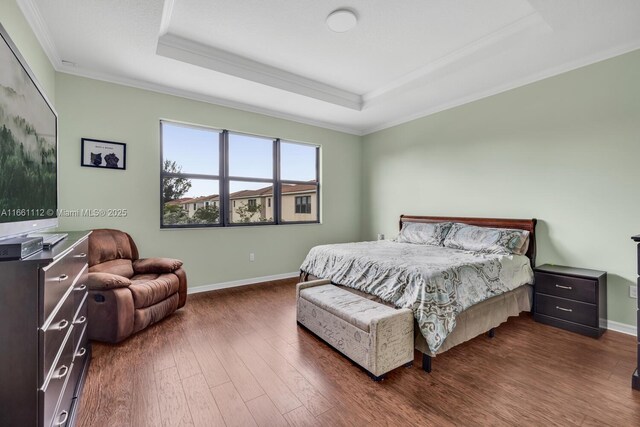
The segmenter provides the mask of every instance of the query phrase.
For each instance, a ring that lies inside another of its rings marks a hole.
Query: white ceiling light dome
[[[340,33],[346,32],[354,28],[357,24],[357,18],[356,14],[352,11],[347,9],[339,9],[334,11],[328,16],[326,21],[328,26],[332,31]]]

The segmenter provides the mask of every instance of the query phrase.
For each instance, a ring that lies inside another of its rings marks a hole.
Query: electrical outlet
[[[630,286],[629,289],[629,294],[631,298],[637,298],[637,286]]]
[[[254,262],[255,260],[255,255],[254,253],[250,253],[249,256],[249,260],[250,262]]]

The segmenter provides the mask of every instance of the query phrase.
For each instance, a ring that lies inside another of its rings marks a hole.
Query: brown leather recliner
[[[116,343],[162,319],[185,305],[187,285],[186,273],[182,268],[182,261],[166,258],[156,258],[140,259],[136,245],[128,233],[110,229],[93,230],[89,237],[89,271],[87,285],[89,289],[88,302],[88,338],[93,340]]]

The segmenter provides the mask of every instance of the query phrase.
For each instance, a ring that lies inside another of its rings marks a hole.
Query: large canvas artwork
[[[57,146],[57,116],[38,87],[3,28],[0,40],[0,223],[34,219],[54,218],[57,205],[57,180],[56,176]]]

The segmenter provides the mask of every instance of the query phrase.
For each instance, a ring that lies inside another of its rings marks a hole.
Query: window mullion
[[[230,199],[229,180],[229,165],[228,134],[228,130],[224,130],[221,134],[221,139],[220,148],[221,152],[220,156],[221,162],[221,194],[220,198],[221,200],[221,220],[223,226],[228,226],[230,221],[229,214],[231,203]]]
[[[274,140],[273,162],[274,162],[273,168],[274,174],[273,198],[273,202],[274,220],[275,224],[281,224],[281,188],[280,181],[281,177],[280,162],[280,138]]]

